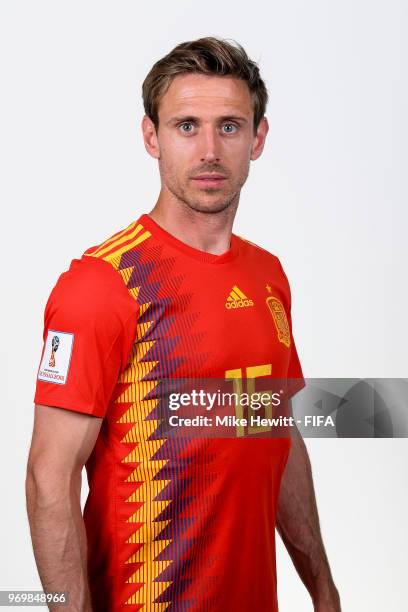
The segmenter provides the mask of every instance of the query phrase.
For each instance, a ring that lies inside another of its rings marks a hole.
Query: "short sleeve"
[[[69,269],[60,276],[48,299],[44,316],[43,348],[38,373],[34,400],[36,404],[59,407],[100,417],[105,416],[114,389],[121,371],[126,367],[136,335],[137,321],[139,306],[129,293],[121,277],[109,263],[95,258],[83,256],[80,260],[73,260]]]
[[[286,274],[279,259],[278,260],[282,274],[288,300],[288,311],[287,315],[290,332],[290,354],[287,373],[288,387],[288,396],[289,398],[293,396],[306,385],[299,358],[293,333],[291,311],[291,307],[292,303],[290,285]]]

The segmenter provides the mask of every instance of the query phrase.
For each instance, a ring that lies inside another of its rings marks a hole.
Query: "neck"
[[[239,196],[226,208],[218,212],[203,212],[192,209],[180,200],[165,199],[162,190],[155,207],[147,214],[164,229],[177,238],[192,247],[215,255],[219,255],[229,250],[233,223],[238,205]]]

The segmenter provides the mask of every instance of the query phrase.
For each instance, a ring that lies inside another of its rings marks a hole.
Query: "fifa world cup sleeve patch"
[[[49,329],[37,378],[42,381],[62,385],[66,383],[68,376],[74,341],[74,334]]]

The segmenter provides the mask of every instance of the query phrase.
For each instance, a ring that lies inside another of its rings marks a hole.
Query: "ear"
[[[255,160],[259,158],[262,153],[265,143],[267,134],[269,130],[269,126],[267,118],[263,117],[260,122],[258,126],[251,150],[251,155],[250,159]]]
[[[158,159],[160,158],[160,149],[157,136],[156,130],[153,121],[146,115],[144,115],[141,125],[143,136],[144,144],[147,151],[153,158]]]

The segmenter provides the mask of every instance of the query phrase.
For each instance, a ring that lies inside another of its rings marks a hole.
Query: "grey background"
[[[403,168],[407,160],[407,84],[402,75],[407,73],[406,4],[397,0],[285,1],[174,2],[1,0],[0,9],[0,143],[2,222],[1,376],[3,396],[0,454],[2,497],[0,508],[0,587],[4,589],[40,589],[31,549],[24,500],[24,474],[33,416],[32,400],[41,347],[43,307],[51,288],[70,260],[151,209],[160,190],[156,164],[145,152],[140,133],[142,110],[139,87],[151,64],[179,42],[210,34],[237,39],[260,65],[272,98],[267,113],[271,128],[263,157],[252,165],[249,181],[244,188],[234,231],[280,256],[292,286],[294,333],[305,377],[406,377],[407,315],[406,261],[407,186]],[[402,612],[407,607],[407,440],[308,440],[324,539],[345,612]],[[313,607],[281,543],[277,545],[280,612],[309,611]]]

